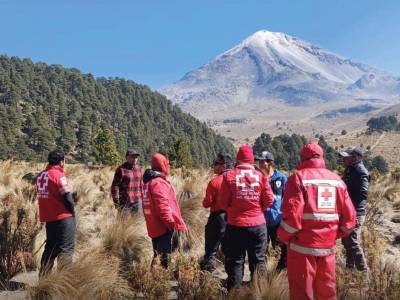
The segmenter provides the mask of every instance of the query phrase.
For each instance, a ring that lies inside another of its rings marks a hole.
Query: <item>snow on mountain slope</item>
[[[189,72],[180,80],[168,86],[162,88],[158,90],[184,109],[203,119],[210,120],[221,120],[228,113],[240,117],[252,118],[252,112],[262,107],[280,106],[282,111],[291,107],[304,107],[312,105],[315,110],[324,111],[358,104],[363,105],[367,103],[359,103],[361,99],[373,99],[374,105],[395,103],[400,97],[400,79],[390,74],[360,63],[356,63],[309,43],[282,33],[271,32],[264,30],[255,33],[236,46],[218,56],[210,62],[194,71]],[[299,118],[304,118],[299,110]],[[278,111],[276,117],[280,117]]]

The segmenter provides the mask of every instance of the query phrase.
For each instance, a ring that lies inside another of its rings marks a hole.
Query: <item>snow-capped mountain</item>
[[[203,119],[214,120],[223,118],[227,112],[232,113],[237,117],[249,117],[251,111],[274,104],[284,108],[290,107],[319,106],[320,112],[329,107],[337,108],[358,104],[371,98],[375,104],[394,103],[400,94],[400,79],[390,74],[361,63],[357,63],[294,37],[285,34],[263,30],[255,33],[236,46],[220,55],[205,65],[196,70],[187,73],[181,80],[159,90],[163,94],[183,108]]]

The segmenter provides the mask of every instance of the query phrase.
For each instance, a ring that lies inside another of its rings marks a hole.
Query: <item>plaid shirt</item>
[[[143,190],[142,173],[141,169],[139,165],[132,165],[125,163],[116,169],[111,189],[112,197],[115,204],[120,206],[124,206],[130,203],[136,203],[142,201],[143,195]]]

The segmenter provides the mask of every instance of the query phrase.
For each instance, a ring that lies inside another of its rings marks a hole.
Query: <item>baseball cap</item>
[[[135,149],[131,148],[129,148],[126,152],[126,156],[140,156],[140,155]]]
[[[354,156],[358,156],[362,157],[363,155],[363,153],[361,149],[357,147],[351,147],[353,148],[348,148],[347,150],[340,152],[339,153],[340,156],[345,157]]]
[[[274,161],[274,158],[273,154],[267,151],[263,151],[262,153],[261,151],[261,155],[255,157],[256,160],[270,161]]]
[[[232,162],[232,158],[229,154],[219,153],[214,161],[213,165],[222,164],[230,164]]]

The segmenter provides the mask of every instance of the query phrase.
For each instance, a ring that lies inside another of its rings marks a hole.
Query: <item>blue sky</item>
[[[316,44],[351,59],[400,75],[400,0],[373,1],[369,0],[278,0],[274,1],[238,0],[178,0],[96,0],[36,0],[0,0],[0,25],[1,31],[0,54],[30,58],[36,62],[41,61],[52,64],[56,63],[69,67],[75,67],[98,76],[124,77],[156,88],[179,79],[187,72],[206,63],[217,55],[238,43],[249,35],[261,29],[284,32]]]

